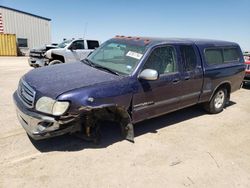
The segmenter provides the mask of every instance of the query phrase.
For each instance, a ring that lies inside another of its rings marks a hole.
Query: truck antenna
[[[88,23],[87,21],[85,24],[84,31],[83,39],[84,38],[85,39],[87,31]]]

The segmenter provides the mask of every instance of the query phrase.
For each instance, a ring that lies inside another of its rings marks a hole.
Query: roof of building
[[[26,12],[15,9],[8,7],[7,7],[0,5],[0,8],[2,8],[14,11],[28,15],[42,19],[49,21],[51,21],[51,19],[49,18],[44,17],[33,14]]]

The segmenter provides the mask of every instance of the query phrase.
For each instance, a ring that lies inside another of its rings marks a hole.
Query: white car
[[[93,51],[97,48],[98,48],[100,44],[98,40],[75,39],[74,39],[70,40],[66,40],[56,46],[50,45],[45,48],[41,49],[35,49],[30,51],[30,55],[29,62],[30,66],[35,67],[39,67],[63,63],[75,62],[84,59]]]

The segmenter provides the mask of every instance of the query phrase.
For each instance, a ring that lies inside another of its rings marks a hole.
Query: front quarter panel
[[[122,107],[127,110],[129,108],[132,97],[133,89],[134,88],[130,86],[130,82],[129,77],[125,77],[118,80],[94,85],[82,88],[80,88],[66,92],[60,95],[57,99],[61,101],[70,101],[71,105],[70,106],[69,113],[79,113],[79,111],[86,110],[96,109],[111,106],[117,106]]]

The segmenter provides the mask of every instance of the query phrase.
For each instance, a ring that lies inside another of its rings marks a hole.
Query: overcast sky
[[[52,42],[59,42],[64,38],[71,38],[84,37],[84,32],[87,38],[97,39],[104,41],[118,34],[129,36],[129,35],[136,36],[174,37],[203,38],[217,39],[233,41],[239,43],[243,50],[250,50],[250,0],[155,0],[91,0],[87,1],[81,0],[44,0],[40,1],[28,0],[0,0],[0,5],[6,6],[31,13],[50,18],[52,19],[51,25],[52,27]]]

